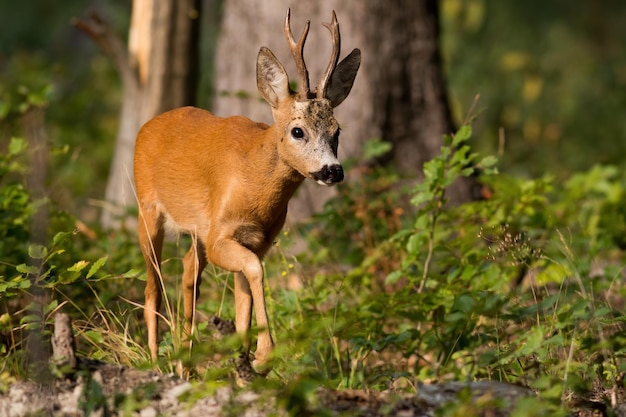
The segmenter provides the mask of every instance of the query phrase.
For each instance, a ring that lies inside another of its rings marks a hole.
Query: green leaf
[[[47,255],[47,249],[45,246],[37,244],[31,244],[28,249],[29,256],[34,259],[44,259]]]
[[[26,274],[35,275],[39,272],[39,268],[35,266],[23,264],[21,264],[16,266],[16,270],[19,272]]]
[[[473,298],[468,294],[462,294],[458,296],[454,302],[454,309],[467,314],[471,312],[475,306],[475,302]]]
[[[56,269],[56,266],[52,265],[44,272],[39,275],[39,280],[47,280],[50,275],[51,275],[52,271]]]
[[[422,241],[420,234],[413,234],[409,239],[407,243],[407,249],[408,253],[413,255],[417,253],[418,253],[419,250],[421,246],[421,239]]]
[[[465,322],[468,318],[468,316],[463,312],[452,312],[454,313],[447,314],[445,318],[446,323]]]
[[[16,287],[20,289],[27,289],[31,287],[31,282],[29,279],[25,278],[22,276],[20,276],[18,281]]]
[[[93,330],[90,330],[85,332],[85,337],[97,344],[101,344],[104,342],[104,338],[102,334],[98,332]]]
[[[45,315],[47,315],[58,307],[58,300],[55,299],[51,301],[51,302],[44,306],[44,307],[43,311]]]
[[[426,179],[431,179],[436,177],[438,172],[438,165],[439,165],[437,160],[431,160],[425,163],[424,162],[423,171]]]
[[[539,348],[543,345],[545,332],[542,325],[535,326],[526,333],[524,338],[525,342],[519,349],[519,352],[523,355],[533,354],[537,354]]]
[[[78,261],[68,268],[67,271],[76,272],[81,272],[85,267],[89,265],[89,261],[81,260],[79,261]]]
[[[131,269],[125,273],[124,273],[122,277],[125,278],[136,278],[143,273],[143,271],[138,269],[133,269],[135,268]]]
[[[25,140],[20,138],[12,137],[9,144],[8,149],[9,156],[15,156],[25,152],[25,151],[27,147]]]
[[[452,145],[456,147],[460,144],[466,141],[471,137],[472,131],[470,126],[468,125],[464,125],[458,130],[454,136]]]
[[[495,166],[498,162],[498,158],[495,156],[491,155],[485,157],[480,161],[478,165],[482,168],[491,168]]]
[[[108,256],[104,256],[104,257],[99,258],[91,267],[88,272],[86,278],[88,279],[98,272],[106,262],[108,258]]]
[[[467,177],[471,176],[474,172],[474,168],[470,167],[463,169],[460,173],[461,176]]]
[[[456,150],[453,156],[450,161],[451,166],[452,165],[467,165],[469,159],[468,155],[470,152],[470,148],[468,145],[464,145],[456,149]]]
[[[403,277],[404,275],[403,271],[398,270],[391,273],[387,276],[385,280],[385,284],[389,285],[394,284],[399,281],[399,279]]]
[[[392,143],[383,141],[377,138],[368,141],[364,144],[363,151],[363,159],[368,160],[378,158],[389,152],[392,148]]]
[[[53,245],[55,245],[55,246],[64,240],[69,236],[73,234],[73,232],[58,232],[53,238]]]
[[[440,155],[436,157],[437,159],[446,160],[448,159],[452,152],[452,149],[449,147],[443,146],[445,147],[441,147],[440,151]]]
[[[39,323],[41,322],[40,316],[36,314],[31,314],[23,316],[20,320],[20,324],[24,324]]]
[[[474,265],[468,265],[463,268],[462,273],[460,277],[463,281],[467,282],[471,282],[471,279],[475,277],[478,268]]]
[[[419,206],[424,203],[430,201],[434,200],[434,193],[432,192],[422,192],[415,194],[413,198],[411,200],[411,204],[415,206]]]
[[[53,250],[48,253],[47,256],[46,261],[47,261],[53,258],[58,255],[65,253],[65,249],[60,248],[60,249]]]
[[[69,269],[59,274],[58,284],[68,284],[72,283],[77,280],[80,276],[80,271],[74,271],[68,268]],[[78,261],[81,262],[86,262],[84,261]]]

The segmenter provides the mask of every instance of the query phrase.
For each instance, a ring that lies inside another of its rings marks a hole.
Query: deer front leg
[[[251,309],[251,301],[254,307],[257,326],[262,329],[258,336],[257,345],[253,366],[257,369],[261,369],[267,363],[274,344],[270,332],[263,287],[264,279],[264,271],[260,260],[256,254],[232,239],[224,239],[207,246],[207,257],[210,262],[224,269],[235,272],[236,327],[237,331],[246,341],[249,337]]]

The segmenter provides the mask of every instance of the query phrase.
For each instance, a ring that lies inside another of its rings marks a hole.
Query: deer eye
[[[294,139],[302,139],[304,136],[304,132],[301,128],[297,127],[295,127],[291,130],[291,134]]]

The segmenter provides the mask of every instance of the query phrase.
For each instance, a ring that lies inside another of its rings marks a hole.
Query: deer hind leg
[[[185,324],[184,325],[184,336],[189,342],[191,339],[194,320],[196,303],[199,293],[199,288],[201,280],[201,275],[207,263],[204,245],[194,236],[192,246],[185,256],[183,262],[184,269],[183,274],[183,289],[184,311]]]
[[[263,372],[274,345],[270,331],[263,286],[264,276],[263,268],[259,257],[251,251],[234,240],[230,239],[218,240],[213,246],[207,248],[207,257],[213,264],[224,269],[235,272],[236,328],[237,332],[243,336],[245,341],[249,339],[251,308],[253,304],[254,308],[257,326],[262,329],[258,336],[257,345],[253,366],[258,370]]]
[[[163,284],[160,269],[162,248],[164,235],[163,224],[163,218],[160,212],[155,208],[140,207],[138,221],[138,237],[142,253],[146,264],[147,274],[146,278],[144,316],[148,332],[148,344],[151,354],[152,361],[156,361],[158,352],[158,312],[161,305]]]

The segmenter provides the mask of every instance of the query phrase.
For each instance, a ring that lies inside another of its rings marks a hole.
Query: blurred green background
[[[443,0],[442,5],[443,35],[442,46],[448,73],[449,87],[457,119],[463,115],[475,94],[480,94],[479,108],[484,109],[475,127],[480,149],[492,152],[499,149],[501,127],[504,132],[504,151],[501,167],[502,171],[533,177],[548,172],[563,178],[575,171],[587,169],[595,163],[622,163],[626,154],[626,29],[626,2],[610,0],[602,1],[532,0],[520,1],[476,0]]]

